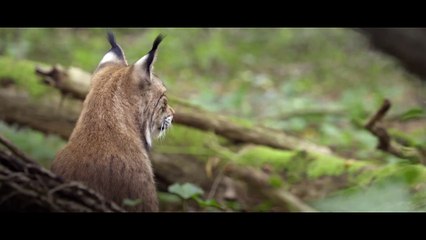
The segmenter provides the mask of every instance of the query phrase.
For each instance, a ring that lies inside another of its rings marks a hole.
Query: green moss
[[[273,187],[278,188],[282,187],[284,184],[283,180],[281,176],[277,174],[274,174],[270,176],[268,180],[270,185]]]
[[[306,171],[306,166],[311,159],[307,158],[306,154],[300,152],[292,151],[288,151],[275,149],[263,146],[250,146],[252,147],[247,147],[240,151],[240,152],[236,158],[236,162],[240,164],[249,165],[258,167],[267,166],[271,166],[275,172],[286,172],[286,182],[293,183],[300,181],[303,177]]]
[[[357,178],[357,183],[360,185],[367,185],[374,181],[379,181],[377,182],[386,181],[392,179],[401,180],[410,185],[413,185],[426,182],[426,168],[422,165],[419,164],[415,165],[401,162],[397,163],[388,164],[382,167],[379,167],[373,170],[372,169],[362,172]]]
[[[297,181],[306,175],[309,178],[313,179],[324,176],[337,176],[346,173],[355,174],[363,167],[367,165],[367,163],[362,161],[353,161],[333,156],[316,154],[308,154],[303,152],[279,150],[263,146],[254,146],[250,147],[247,147],[241,151],[236,159],[239,164],[247,164],[258,167],[261,166],[268,165],[272,166],[275,170],[280,171],[284,170],[289,181]]]
[[[206,137],[206,133],[202,131],[180,125],[173,125],[173,126],[167,133],[163,141],[159,140],[162,142],[161,145],[186,146],[201,147],[204,147],[204,142]],[[187,136],[191,136],[191,138],[187,138]]]
[[[371,163],[369,163],[366,161],[350,161],[352,162],[347,162],[346,165],[347,171],[350,173],[357,173],[362,169],[370,164],[371,166]]]
[[[155,151],[163,153],[184,154],[188,154],[196,156],[202,155],[207,156],[213,156],[218,154],[208,146],[214,143],[217,144],[225,144],[228,142],[226,140],[212,133],[207,132],[196,129],[180,125],[174,125],[168,132],[166,136],[162,139],[158,140],[159,144],[155,144]]]
[[[276,168],[282,168],[286,166],[289,162],[295,155],[296,152],[279,150],[263,146],[250,146],[252,147],[247,147],[240,151],[237,158],[237,163],[248,164],[254,166],[262,166],[265,164],[269,164]]]
[[[355,174],[357,172],[364,166],[369,165],[363,161],[353,161],[340,158],[334,156],[326,155],[321,155],[317,154],[313,156],[315,160],[310,163],[307,167],[307,176],[311,178],[317,178],[323,176],[338,176],[347,173]]]
[[[318,156],[320,155],[316,156],[314,161],[311,162],[307,167],[307,176],[310,178],[317,178],[323,176],[336,176],[340,175],[344,172],[345,168],[345,163],[346,162],[341,159],[335,157],[329,156]]]
[[[36,64],[33,62],[25,60],[17,60],[10,58],[4,57],[0,57],[0,77],[4,79],[5,78],[9,78],[14,81],[17,86],[21,88],[25,88],[31,95],[35,97],[39,97],[45,95],[49,91],[55,91],[50,87],[46,85],[42,84],[40,78],[35,74],[35,70]]]
[[[229,119],[234,123],[239,125],[240,126],[248,128],[251,128],[255,126],[254,123],[249,120],[240,118],[230,117]]]

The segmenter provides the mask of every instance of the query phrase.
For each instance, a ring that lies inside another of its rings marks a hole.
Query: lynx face
[[[152,78],[152,85],[148,87],[149,91],[153,97],[146,109],[145,105],[141,105],[142,111],[149,114],[150,118],[145,119],[140,122],[140,126],[145,129],[144,130],[145,139],[148,146],[152,146],[152,138],[160,138],[164,136],[167,130],[171,127],[173,118],[174,110],[169,106],[166,94],[166,90],[161,80],[157,76],[153,75]],[[149,110],[152,109],[152,112]],[[145,120],[149,122],[145,122]]]
[[[152,123],[153,125],[151,132],[154,137],[161,137],[165,135],[166,130],[170,128],[172,123],[174,111],[168,104],[167,95],[166,97],[165,92],[160,96],[160,97],[156,103],[156,105],[154,111]],[[162,81],[155,77],[154,77],[156,81]]]

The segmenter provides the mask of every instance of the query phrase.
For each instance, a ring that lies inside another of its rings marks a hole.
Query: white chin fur
[[[171,116],[170,116],[166,118],[165,119],[161,128],[163,130],[159,131],[158,138],[160,138],[164,137],[164,136],[169,128],[171,127],[173,117]]]
[[[160,131],[157,138],[161,139],[165,134],[166,131],[164,130],[162,131]]]
[[[149,129],[149,127],[147,127],[145,133],[145,138],[146,142],[149,147],[152,147],[152,143],[151,132]]]
[[[149,147],[152,147],[152,137],[160,139],[164,137],[167,131],[171,126],[172,121],[173,117],[171,116],[170,116],[166,118],[163,124],[162,130],[155,129],[152,133],[150,130],[150,126],[148,125],[145,131],[145,136],[146,142]]]

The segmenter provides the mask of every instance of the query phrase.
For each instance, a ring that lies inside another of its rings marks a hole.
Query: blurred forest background
[[[398,59],[374,49],[366,36],[357,30],[332,28],[316,29],[195,29],[139,29],[111,29],[124,50],[129,63],[134,63],[150,49],[153,40],[160,32],[167,36],[160,47],[155,70],[168,88],[168,95],[175,99],[170,105],[179,104],[212,112],[212,116],[223,116],[246,128],[272,128],[275,132],[330,149],[325,153],[314,153],[296,148],[280,148],[251,142],[237,141],[212,131],[175,123],[164,139],[155,143],[153,151],[154,167],[157,177],[161,210],[168,211],[426,211],[426,170],[425,166],[426,138],[426,82],[404,68]],[[81,101],[72,96],[61,97],[60,91],[43,83],[42,78],[35,74],[35,66],[53,66],[58,63],[66,69],[71,66],[91,73],[109,48],[106,38],[106,29],[32,29],[0,29],[0,85],[1,105],[5,104],[12,91],[26,94],[35,103],[41,103],[62,114],[70,109],[79,110]],[[25,153],[48,169],[56,153],[66,142],[66,134],[41,129],[25,122],[14,121],[4,108],[0,113],[0,133]],[[389,99],[392,107],[381,123],[389,134],[393,142],[399,145],[403,154],[396,154],[377,149],[378,139],[364,127],[372,115],[376,113],[385,99]],[[227,170],[228,165],[241,170],[237,173]],[[123,204],[138,204],[133,199]],[[46,120],[46,124],[54,126],[55,122]]]

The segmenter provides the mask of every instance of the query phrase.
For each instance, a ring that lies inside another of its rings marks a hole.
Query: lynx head
[[[116,132],[127,132],[137,134],[141,139],[146,148],[149,149],[152,145],[152,138],[158,137],[162,136],[171,125],[173,117],[174,111],[167,103],[166,88],[160,78],[153,73],[153,66],[156,59],[158,47],[163,39],[162,35],[158,36],[153,43],[152,49],[145,55],[133,64],[128,65],[125,55],[121,47],[116,43],[114,35],[108,32],[108,38],[111,48],[103,57],[93,75],[91,85],[91,89],[87,97],[86,102],[88,111],[97,111],[98,108],[103,108],[102,112],[95,118],[111,122],[102,126],[113,125],[120,130]]]

